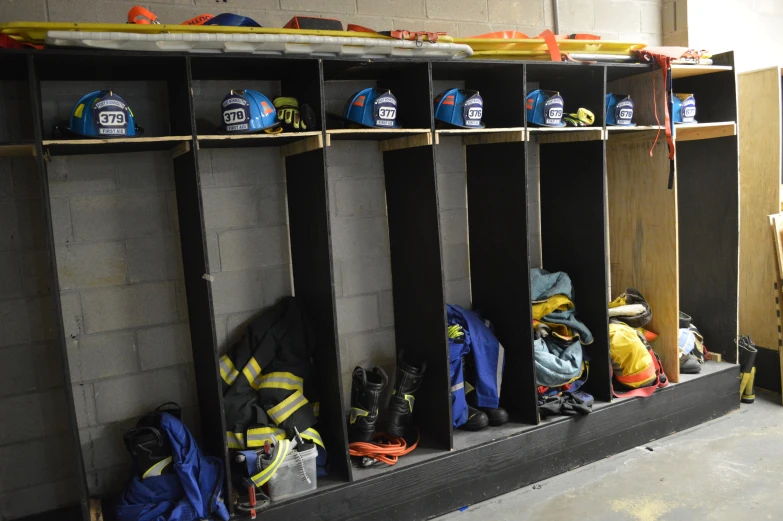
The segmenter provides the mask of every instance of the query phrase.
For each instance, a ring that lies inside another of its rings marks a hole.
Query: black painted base
[[[755,387],[777,393],[781,393],[780,355],[777,350],[759,348],[757,353],[755,362],[756,372],[754,383]]]
[[[599,405],[593,413],[584,417],[560,417],[546,420],[536,426],[521,426],[520,431],[498,439],[451,452],[424,462],[396,469],[375,477],[335,487],[273,506],[259,515],[261,520],[302,518],[328,520],[378,519],[407,521],[425,519],[471,505],[711,420],[739,408],[739,367],[733,364],[708,362],[700,375],[683,375],[681,383],[663,389],[646,399],[632,398]]]

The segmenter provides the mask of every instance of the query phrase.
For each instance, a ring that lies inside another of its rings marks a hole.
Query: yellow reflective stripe
[[[223,380],[230,386],[234,383],[239,374],[235,367],[233,363],[227,355],[222,355],[219,360],[220,373]]]
[[[312,404],[313,409],[313,413],[316,418],[318,418],[320,415],[320,402],[316,402]]]
[[[415,399],[414,395],[406,394],[404,394],[404,399],[408,402],[411,413],[413,410]]]
[[[301,390],[297,390],[288,397],[267,411],[268,416],[278,425],[284,421],[300,408],[308,402]]]
[[[258,390],[259,388],[257,383],[261,376],[262,371],[260,366],[255,358],[251,357],[249,361],[243,369],[243,373],[247,379],[250,385],[253,389]]]
[[[251,479],[256,486],[259,487],[265,484],[275,474],[290,450],[290,441],[285,439],[280,441],[276,448],[274,458],[267,467],[256,475],[251,476]]]
[[[469,383],[470,382],[465,382],[465,394],[467,394],[471,392],[476,388]]]
[[[265,441],[269,440],[272,444],[277,440],[285,439],[285,430],[274,427],[263,427],[259,428],[247,429],[246,441],[247,447],[263,447]]]
[[[316,444],[320,446],[325,450],[325,446],[320,435],[314,428],[309,428],[304,431],[300,433],[300,434],[303,439],[309,440]]]
[[[369,415],[369,411],[363,409],[352,407],[350,413],[350,423],[352,424],[356,422],[359,417],[365,417]]]
[[[263,375],[260,380],[259,388],[274,388],[297,391],[303,389],[303,379],[289,372],[274,372]]]
[[[170,456],[157,463],[151,467],[143,474],[142,479],[155,476],[160,476],[165,467],[169,465],[172,461],[172,457]]]
[[[242,449],[246,448],[244,434],[231,432],[229,431],[227,434],[227,442],[228,448],[235,449]]]

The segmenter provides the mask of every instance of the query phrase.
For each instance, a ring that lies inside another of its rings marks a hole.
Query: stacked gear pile
[[[439,126],[463,128],[468,129],[481,129],[486,127],[482,122],[483,112],[483,100],[478,91],[465,90],[454,88],[446,91],[440,94],[434,99],[435,119],[439,122]]]
[[[398,356],[394,389],[387,407],[384,422],[379,422],[381,401],[385,389],[390,382],[384,370],[375,366],[371,371],[357,366],[353,373],[351,399],[351,412],[348,420],[349,452],[362,466],[370,466],[376,463],[395,465],[399,457],[414,451],[419,442],[419,430],[411,427],[416,393],[420,388],[426,368],[426,362],[409,359],[402,350]],[[416,438],[413,442],[413,429],[416,433]]]
[[[613,376],[613,394],[618,397],[651,396],[657,389],[669,385],[659,358],[648,342],[658,337],[643,328],[652,320],[652,311],[641,293],[632,288],[627,288],[625,292],[608,305],[609,318],[610,354]],[[629,390],[620,394],[615,388]]]
[[[450,368],[451,395],[453,427],[473,431],[480,430],[488,426],[500,426],[509,420],[508,412],[499,407],[499,401],[505,360],[503,348],[495,336],[490,322],[481,318],[477,313],[449,304],[447,310]]]
[[[317,118],[314,109],[308,104],[300,104],[296,98],[288,97],[279,97],[272,101],[266,95],[254,90],[244,89],[242,90],[231,90],[224,98],[221,104],[221,112],[222,116],[221,131],[230,134],[240,134],[261,132],[270,133],[293,132],[302,132],[310,130],[317,130]]]
[[[124,441],[133,461],[134,476],[127,484],[117,504],[116,516],[119,521],[154,521],[163,520],[192,521],[217,518],[226,521],[230,518],[222,497],[223,491],[224,468],[220,459],[204,455],[185,425],[181,423],[179,406],[169,402],[141,418],[135,428],[124,434]]]
[[[298,440],[300,435],[304,442],[316,444],[318,453],[318,475],[325,475],[327,471],[325,446],[315,426],[318,420],[317,386],[316,377],[312,370],[312,359],[316,345],[316,336],[300,303],[294,297],[286,297],[264,312],[248,326],[242,338],[235,344],[219,360],[223,391],[229,450],[240,451],[239,464],[232,469],[232,479],[237,485],[238,490],[252,490],[265,484],[273,477],[286,458],[297,445],[288,440]],[[300,450],[304,443],[298,442]]]
[[[533,268],[531,272],[531,288],[534,336],[534,353],[536,377],[539,396],[539,408],[543,417],[555,414],[587,414],[592,411],[593,397],[581,389],[588,377],[588,358],[582,346],[593,343],[593,336],[587,327],[576,318],[573,287],[569,276],[563,272],[550,273],[540,268]]]
[[[704,343],[704,339],[696,326],[692,322],[692,317],[680,311],[679,318],[679,323],[678,346],[680,358],[679,359],[679,368],[681,374],[698,374],[701,370],[701,366],[705,361],[707,352]]]
[[[585,108],[580,108],[574,113],[564,113],[564,100],[558,91],[538,90],[528,93],[526,97],[526,110],[528,123],[541,126],[552,127],[563,127],[567,126],[582,127],[591,126],[595,120],[594,113]]]
[[[397,124],[397,99],[389,89],[367,88],[353,94],[346,103],[342,119],[351,126],[370,128],[389,129],[400,128]]]
[[[55,126],[55,132],[67,137],[80,137],[108,139],[136,137],[143,133],[143,129],[136,124],[133,112],[123,98],[109,90],[90,92],[79,99],[72,109],[70,120]]]

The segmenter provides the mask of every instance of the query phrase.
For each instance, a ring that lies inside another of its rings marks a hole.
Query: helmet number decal
[[[622,120],[628,120],[632,119],[633,115],[633,110],[629,109],[624,109],[619,111],[619,119]]]
[[[387,94],[377,98],[374,102],[374,117],[376,127],[394,127],[396,123],[397,105],[396,98],[389,94]]]
[[[121,111],[107,111],[99,113],[99,121],[100,125],[107,126],[123,126],[126,124],[126,120],[125,113]]]
[[[469,127],[481,127],[481,119],[483,115],[483,99],[476,93],[464,101],[463,112],[463,118],[464,126]]]
[[[246,114],[245,110],[241,108],[236,108],[238,109],[233,109],[224,111],[223,114],[224,122],[227,124],[242,122],[246,120]]]

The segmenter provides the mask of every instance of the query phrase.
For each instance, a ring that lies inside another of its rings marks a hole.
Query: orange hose
[[[390,435],[385,433],[378,433],[374,434],[374,442],[370,443],[366,442],[354,442],[349,444],[349,454],[352,456],[365,457],[370,458],[388,465],[395,465],[399,457],[406,455],[416,449],[420,440],[420,434],[417,428],[417,437],[415,442],[409,447],[404,438]]]

